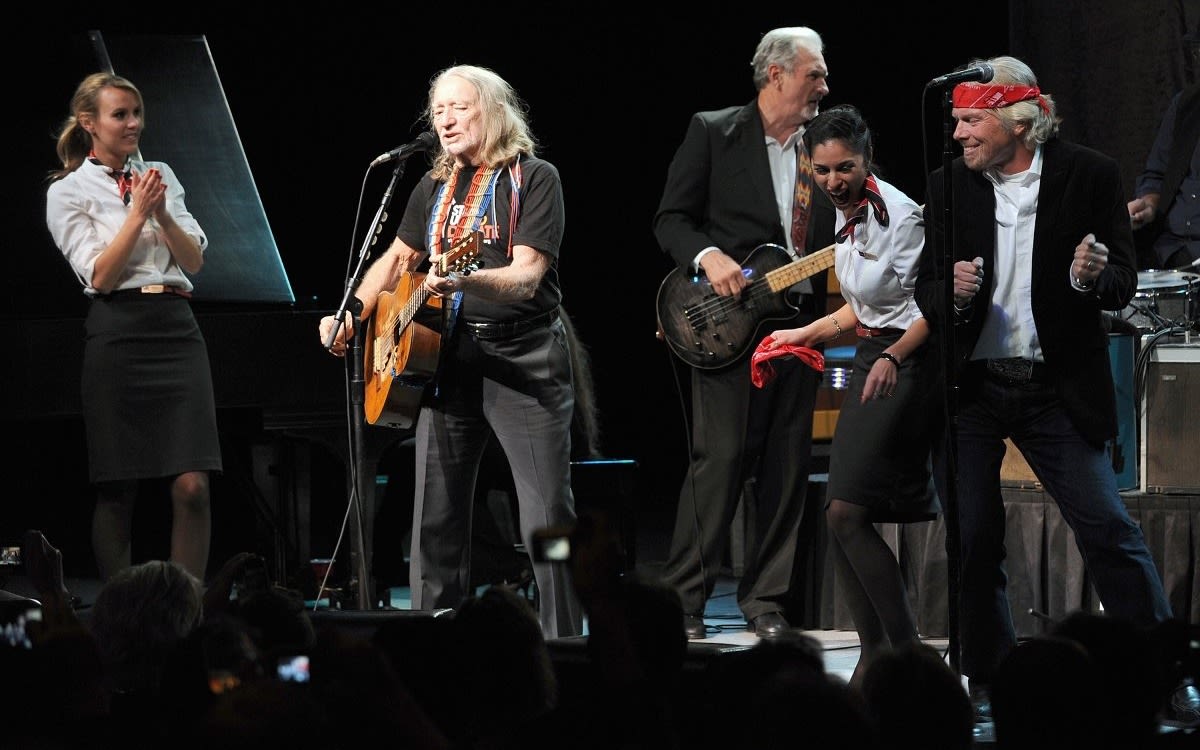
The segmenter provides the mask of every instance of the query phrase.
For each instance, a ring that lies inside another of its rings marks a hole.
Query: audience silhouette
[[[861,689],[868,713],[877,725],[883,747],[904,750],[911,748],[939,748],[943,750],[958,750],[971,747],[974,742],[974,714],[970,699],[963,687],[961,677],[955,673],[938,650],[923,642],[907,642],[882,652],[864,673]]]
[[[48,749],[172,746],[186,750],[237,750],[250,747],[335,748],[385,744],[421,750],[500,750],[541,745],[577,748],[867,748],[970,748],[973,743],[973,710],[961,680],[935,648],[914,642],[883,651],[855,687],[826,669],[821,642],[800,630],[690,666],[677,592],[625,569],[617,527],[604,512],[587,512],[570,531],[571,555],[565,564],[589,619],[586,639],[544,640],[532,598],[512,586],[491,586],[444,615],[389,618],[368,634],[312,618],[297,593],[268,583],[262,558],[245,553],[232,556],[205,587],[178,564],[155,561],[129,567],[103,585],[92,608],[77,611],[63,580],[61,554],[36,530],[26,533],[24,558],[39,599],[16,603],[40,609],[42,617],[24,623],[30,642],[0,645],[0,705],[5,721],[4,747]],[[1105,614],[1079,611],[1054,624],[1047,635],[1022,641],[1001,663],[991,686],[997,748],[1120,747],[1129,750],[1167,750],[1195,743],[1196,721],[1180,721],[1171,699],[1197,678],[1193,630],[1177,620],[1147,630]]]
[[[1064,748],[1107,747],[1103,733],[1105,705],[1100,672],[1091,656],[1078,642],[1057,636],[1041,636],[1019,643],[1002,660],[995,671],[990,694],[997,747],[1016,750],[1060,750]]]

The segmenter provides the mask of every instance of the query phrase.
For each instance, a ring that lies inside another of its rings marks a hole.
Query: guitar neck
[[[444,276],[451,272],[461,270],[478,255],[482,233],[476,230],[458,242],[438,260],[438,275]],[[397,334],[411,323],[417,313],[433,293],[422,283],[413,291],[403,308],[393,330]]]
[[[772,292],[778,292],[833,266],[835,245],[831,245],[821,250],[811,253],[790,263],[765,274],[768,285]]]
[[[420,309],[427,301],[431,293],[423,283],[419,283],[417,289],[413,291],[403,307],[398,318],[392,328],[393,337],[397,337],[412,321]]]

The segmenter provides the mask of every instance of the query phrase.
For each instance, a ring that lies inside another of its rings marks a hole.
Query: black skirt
[[[874,522],[905,522],[933,520],[940,510],[932,479],[931,444],[935,421],[942,414],[935,390],[938,382],[936,360],[930,356],[933,347],[924,346],[911,354],[901,365],[895,395],[861,403],[861,396],[868,373],[881,352],[899,339],[901,332],[858,340],[850,383],[840,409],[832,444],[826,502],[836,499],[871,508]]]
[[[133,293],[93,299],[87,318],[82,380],[83,410],[87,440],[90,478],[94,482],[175,476],[188,471],[220,471],[222,467],[211,372],[206,345],[187,299],[173,294],[144,295]]]

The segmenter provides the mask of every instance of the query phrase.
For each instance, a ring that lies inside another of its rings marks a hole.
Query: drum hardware
[[[1146,334],[1174,328],[1189,329],[1200,325],[1200,275],[1174,270],[1146,270],[1138,273],[1138,288],[1133,299],[1119,316]]]

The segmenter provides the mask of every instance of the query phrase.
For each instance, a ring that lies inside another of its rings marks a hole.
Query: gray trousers
[[[447,346],[434,397],[422,408],[416,429],[416,483],[410,575],[413,609],[456,608],[475,591],[470,590],[472,511],[476,480],[487,443],[495,435],[510,464],[518,501],[520,534],[528,551],[534,529],[573,524],[576,518],[570,481],[571,429],[574,395],[567,339],[561,320],[547,327],[537,328],[509,339],[494,341],[474,340],[465,329],[457,332]],[[564,563],[535,563],[533,567],[539,598],[539,616],[545,638],[581,635],[583,614]]]

